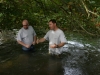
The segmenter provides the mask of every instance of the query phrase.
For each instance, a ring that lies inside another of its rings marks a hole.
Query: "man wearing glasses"
[[[22,23],[23,27],[19,30],[17,37],[17,41],[21,46],[22,44],[22,49],[25,51],[29,51],[34,49],[34,46],[36,42],[36,35],[35,31],[32,26],[29,25],[28,20],[23,20]]]

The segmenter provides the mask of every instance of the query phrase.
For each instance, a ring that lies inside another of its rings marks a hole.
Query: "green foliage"
[[[57,20],[57,23],[60,28],[65,29],[73,30],[77,29],[78,30],[82,30],[81,26],[86,30],[89,32],[98,34],[99,32],[95,25],[98,22],[100,22],[100,10],[99,0],[3,0],[0,3],[0,9],[1,7],[0,16],[0,29],[8,29],[21,28],[21,23],[23,19],[28,19],[29,23],[35,28],[37,33],[41,32],[40,34],[44,32],[45,34],[45,30],[48,29],[48,25],[47,24],[49,20],[53,18]],[[99,16],[94,15],[96,14],[90,13],[90,12],[87,13],[85,6],[82,3],[82,1],[83,1],[86,6],[88,9],[89,10],[99,15]],[[90,14],[89,15],[88,17],[88,13]]]

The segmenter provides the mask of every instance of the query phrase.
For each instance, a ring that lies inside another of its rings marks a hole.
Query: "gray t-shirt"
[[[24,29],[23,26],[19,31],[17,36],[17,40],[21,41],[26,44],[29,45],[31,45],[34,40],[34,36],[36,36],[36,34],[32,26],[29,26],[28,29]]]
[[[65,43],[67,42],[66,38],[62,30],[58,29],[56,31],[50,30],[48,31],[44,37],[45,39],[49,41],[49,53],[56,54],[60,54],[62,51],[62,47],[58,48],[50,48],[50,45],[56,44]]]

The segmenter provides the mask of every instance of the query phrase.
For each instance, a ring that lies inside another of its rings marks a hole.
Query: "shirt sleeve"
[[[33,27],[31,26],[30,26],[33,31],[33,36],[36,36],[36,33]]]
[[[60,39],[61,43],[67,43],[66,37],[65,36],[63,32],[63,30],[60,35]]]
[[[17,40],[22,41],[21,36],[21,31],[20,29],[17,35],[17,39],[16,37],[17,41],[19,41]]]
[[[34,29],[33,30],[33,36],[36,36],[36,33]]]
[[[49,30],[44,37],[46,40],[49,40]]]

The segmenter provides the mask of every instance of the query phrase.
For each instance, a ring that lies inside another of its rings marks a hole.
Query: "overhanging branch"
[[[89,10],[86,5],[83,1],[84,0],[81,0],[82,3],[88,15],[89,18],[90,14],[90,13],[96,15],[97,17],[100,16],[96,13]]]

